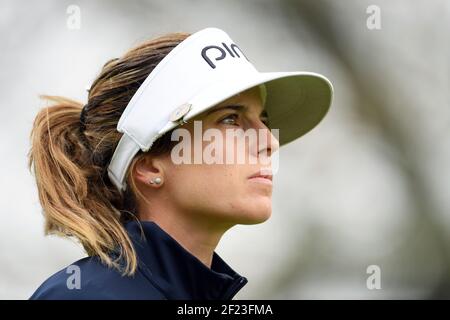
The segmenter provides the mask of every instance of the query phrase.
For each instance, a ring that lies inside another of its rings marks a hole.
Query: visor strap
[[[138,152],[140,148],[138,144],[124,132],[115,150],[110,163],[108,167],[108,175],[111,181],[120,191],[124,191],[126,189],[126,185],[125,176],[128,168],[131,162],[134,157]]]

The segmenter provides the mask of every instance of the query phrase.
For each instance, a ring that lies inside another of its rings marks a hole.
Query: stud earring
[[[156,178],[150,180],[150,184],[157,184],[157,185],[161,184],[162,180],[160,177],[156,177]]]

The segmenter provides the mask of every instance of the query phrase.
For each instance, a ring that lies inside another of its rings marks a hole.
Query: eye
[[[239,125],[236,122],[236,121],[238,118],[238,114],[230,114],[220,120],[220,122],[229,125]]]

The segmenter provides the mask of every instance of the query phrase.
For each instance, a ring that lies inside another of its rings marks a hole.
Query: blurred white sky
[[[411,161],[422,177],[435,209],[432,213],[447,230],[450,223],[449,171],[450,147],[448,136],[450,124],[448,41],[450,6],[446,1],[416,1],[413,6],[407,1],[376,1],[381,10],[382,30],[369,31],[366,26],[366,8],[372,1],[323,1],[333,12],[333,23],[339,31],[342,52],[352,52],[354,60],[350,66],[342,62],[306,22],[295,20],[295,30],[281,1],[260,0],[248,1],[48,1],[31,2],[0,0],[1,69],[0,78],[2,100],[0,114],[4,122],[0,128],[0,193],[0,299],[27,299],[42,281],[61,268],[84,256],[82,248],[67,240],[43,236],[43,220],[34,181],[27,169],[30,130],[35,114],[43,105],[37,94],[53,94],[86,101],[85,91],[107,60],[117,57],[139,42],[168,32],[180,31],[193,32],[212,25],[225,30],[260,71],[285,71],[306,70],[322,73],[332,80],[335,90],[335,98],[330,111],[320,125],[301,139],[283,148],[280,155],[280,170],[275,179],[272,219],[258,226],[237,226],[224,236],[217,252],[236,270],[250,280],[236,298],[410,298],[426,296],[448,274],[442,251],[430,235],[430,229],[417,218],[409,182],[398,166],[395,150],[383,140],[383,132],[363,120],[356,110],[364,104],[351,71],[367,74],[381,100],[385,97],[392,107],[389,117],[409,139]],[[372,264],[380,265],[382,272],[382,290],[368,290],[366,268]],[[67,6],[77,4],[81,11],[81,30],[67,29]]]

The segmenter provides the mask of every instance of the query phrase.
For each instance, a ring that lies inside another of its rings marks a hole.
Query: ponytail
[[[137,263],[136,255],[131,242],[120,220],[120,214],[110,200],[112,191],[102,182],[101,168],[94,166],[92,159],[92,152],[88,147],[86,138],[80,129],[80,115],[82,108],[82,104],[66,98],[53,96],[40,96],[55,103],[41,110],[36,117],[31,134],[31,149],[29,155],[29,167],[34,170],[40,200],[45,218],[45,233],[76,237],[81,243],[89,256],[96,255],[107,265],[121,270],[125,274],[134,274]],[[124,268],[119,267],[122,259],[127,262]],[[118,257],[113,258],[111,253],[118,252]]]

